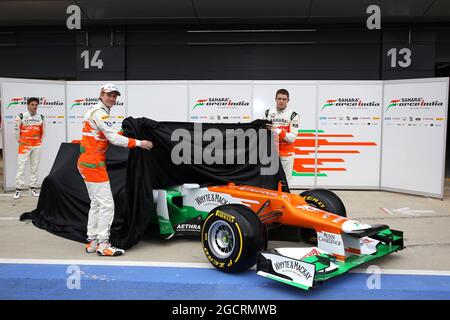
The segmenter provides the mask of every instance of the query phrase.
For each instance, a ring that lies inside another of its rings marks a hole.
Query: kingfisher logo
[[[54,101],[50,101],[45,97],[37,97],[39,100],[39,107],[42,108],[49,108],[57,106],[62,106],[65,104],[61,101],[55,100]],[[11,98],[10,102],[7,107],[8,110],[10,107],[19,106],[23,106],[27,104],[27,100],[31,97],[17,97],[15,98]]]
[[[7,107],[7,109],[8,109],[13,106],[20,105],[26,104],[25,103],[25,102],[24,98],[11,98],[10,102]]]
[[[392,108],[407,107],[411,109],[420,109],[422,108],[429,109],[432,107],[439,107],[444,105],[445,104],[441,101],[435,100],[431,101],[427,101],[422,97],[408,97],[406,98],[394,99],[390,101],[386,109],[386,111],[390,110]]]
[[[194,105],[192,110],[196,109],[197,107],[214,106],[221,108],[225,108],[234,107],[234,108],[244,106],[249,106],[250,104],[251,103],[244,100],[238,101],[233,101],[232,99],[228,98],[209,98],[207,99],[201,99],[197,100],[195,105]]]
[[[325,108],[336,107],[346,107],[350,109],[366,109],[369,107],[375,107],[380,106],[380,103],[379,103],[375,101],[364,101],[360,98],[344,97],[343,98],[331,99],[326,100],[326,101],[321,110],[322,112]]]

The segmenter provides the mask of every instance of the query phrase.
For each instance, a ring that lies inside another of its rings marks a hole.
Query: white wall
[[[385,190],[399,191],[442,198],[444,190],[446,137],[446,127],[448,112],[448,89],[449,83],[448,78],[433,79],[386,81],[384,85],[383,124],[382,170],[381,179],[381,188]]]
[[[45,115],[45,121],[46,131],[42,146],[42,152],[41,161],[39,169],[39,177],[38,184],[41,184],[43,180],[49,173],[61,143],[66,141],[65,95],[65,83],[61,81],[39,81],[20,80],[12,82],[1,82],[2,99],[3,135],[4,147],[4,186],[5,190],[11,190],[15,188],[15,176],[17,168],[17,157],[18,143],[15,138],[14,129],[14,124],[16,115],[27,110],[26,101],[28,97],[37,97],[41,99],[38,109],[38,113]]]
[[[135,118],[144,117],[159,121],[178,121],[183,122],[188,121],[188,81],[130,81],[127,82],[128,92],[128,115]]]
[[[279,88],[286,88],[290,93],[289,107],[300,115],[300,128],[296,146],[293,186],[300,188],[316,187],[394,190],[438,197],[443,197],[444,162],[448,103],[448,78],[423,79],[394,81],[125,81],[115,82],[122,94],[112,112],[112,116],[118,128],[125,117],[145,117],[160,121],[184,121],[218,123],[245,122],[264,117],[264,110],[275,106],[274,94]],[[63,99],[66,107],[57,115],[66,116],[63,127],[67,132],[54,132],[43,145],[50,150],[40,169],[42,179],[49,171],[60,142],[80,139],[82,118],[88,107],[96,102],[102,82],[69,81],[63,82],[0,78],[3,115],[9,116],[3,123],[9,122],[3,133],[5,145],[5,186],[9,189],[14,188],[15,165],[17,153],[15,142],[10,140],[12,133],[12,116],[26,108],[9,109],[4,106],[14,96],[46,95],[52,99]],[[426,109],[390,108],[386,111],[390,101],[400,97],[421,97],[427,101],[442,100],[441,106]],[[434,118],[435,126],[393,126],[393,118],[398,118],[400,122],[405,118]],[[213,101],[226,101],[222,105]]]
[[[379,188],[380,160],[382,85],[382,81],[345,81],[335,82],[320,82],[317,105],[318,130],[317,183],[318,187],[332,188],[336,187],[343,188],[363,188],[372,189]]]

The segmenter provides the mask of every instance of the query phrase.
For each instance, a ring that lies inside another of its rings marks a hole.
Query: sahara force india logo
[[[55,100],[53,101],[49,100],[45,97],[37,97],[39,100],[39,106],[44,108],[47,107],[59,106],[63,106],[65,104],[61,101]],[[9,103],[7,106],[7,110],[11,107],[18,106],[23,106],[27,104],[27,100],[31,97],[14,97],[16,98],[11,98]]]
[[[24,103],[25,99],[23,98],[12,98],[10,101],[10,102],[7,107],[8,110],[11,106],[22,105],[26,103]]]
[[[321,110],[321,111],[325,109],[325,108],[336,107],[343,107],[360,108],[365,109],[368,107],[375,107],[380,106],[380,103],[379,103],[375,101],[364,101],[360,98],[356,98],[342,97],[344,98],[330,99],[326,100],[326,101]]]
[[[444,103],[440,101],[436,100],[432,101],[426,101],[424,98],[420,97],[406,97],[408,98],[393,99],[390,101],[386,109],[386,111],[387,111],[392,108],[403,107],[409,107],[413,109],[425,108],[429,109],[431,107],[438,107],[443,106]]]
[[[94,98],[90,97],[92,98],[87,98],[75,99],[72,104],[70,108],[71,109],[73,109],[75,107],[89,107],[93,106],[97,104],[99,100],[99,98]],[[123,106],[124,104],[124,102],[118,101],[117,100],[115,106]]]
[[[233,101],[232,99],[228,98],[219,98],[215,97],[217,98],[199,99],[197,100],[192,110],[196,109],[198,107],[212,106],[221,107],[233,107],[248,106],[251,104],[248,102],[243,100],[239,101]]]

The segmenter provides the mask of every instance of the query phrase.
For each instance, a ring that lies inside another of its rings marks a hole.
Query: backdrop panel
[[[368,81],[362,82],[342,81],[340,82],[320,82],[317,107],[318,113],[318,134],[317,185],[321,187],[344,188],[352,187],[379,189],[380,165],[381,115],[382,81]]]
[[[448,103],[448,77],[396,81],[125,81],[116,82],[122,94],[112,112],[112,117],[118,129],[126,116],[151,118],[160,121],[183,121],[217,123],[245,123],[263,117],[266,109],[275,106],[274,96],[277,89],[284,88],[290,91],[290,107],[300,115],[300,129],[296,144],[296,152],[292,188],[326,187],[330,188],[381,189],[438,197],[442,197],[443,191]],[[42,100],[38,110],[46,116],[47,132],[43,147],[44,155],[40,171],[41,179],[48,173],[60,142],[80,139],[83,116],[89,107],[97,103],[100,88],[105,82],[68,81],[70,82],[0,78],[2,105],[5,189],[10,190],[15,187],[17,144],[13,136],[14,117],[19,113],[26,110],[26,97],[37,96]]]
[[[144,117],[158,121],[177,121],[184,122],[188,121],[188,90],[187,81],[128,81],[128,115],[135,118]]]
[[[276,90],[283,88],[289,91],[290,100],[287,106],[298,113],[300,119],[298,136],[295,143],[296,147],[291,188],[310,188],[315,186],[315,143],[316,113],[317,87],[316,82],[306,81],[254,81],[253,113],[254,119],[263,119],[265,110],[276,106],[275,99]]]
[[[7,191],[15,189],[15,177],[17,169],[17,159],[18,143],[15,138],[14,129],[15,118],[19,113],[27,111],[27,107],[26,102],[29,97],[35,97],[39,98],[38,113],[45,115],[45,121],[46,131],[42,146],[41,160],[39,168],[39,177],[38,184],[40,185],[45,177],[49,173],[61,143],[66,141],[65,96],[65,83],[57,81],[39,81],[20,80],[12,82],[1,82],[2,100],[2,111],[4,146],[4,181],[5,191]],[[28,181],[28,165],[27,170],[26,181]]]
[[[189,84],[189,102],[188,106],[189,112],[189,122],[216,123],[246,123],[252,121],[252,82],[248,81],[191,81]]]
[[[386,81],[384,85],[384,96],[383,111],[384,115],[382,161],[381,188],[385,190],[390,190],[432,196],[442,198],[444,189],[446,133],[446,129],[448,110],[448,78],[437,78],[416,80]]]
[[[67,132],[68,142],[81,139],[82,124],[85,113],[94,105],[98,102],[101,86],[106,82],[74,81],[69,81],[66,85],[66,104],[68,121],[67,126]],[[111,118],[113,123],[117,129],[120,128],[122,121],[127,115],[127,107],[126,103],[127,99],[127,89],[126,82],[121,81],[117,81],[113,83],[116,84],[121,94],[117,99],[116,105],[111,110]]]

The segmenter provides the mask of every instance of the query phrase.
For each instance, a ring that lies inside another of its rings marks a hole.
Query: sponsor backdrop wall
[[[42,184],[42,181],[49,172],[59,149],[60,144],[66,141],[65,95],[65,83],[60,81],[38,81],[21,80],[13,82],[7,82],[5,81],[1,83],[2,100],[2,112],[3,130],[4,152],[3,156],[4,162],[4,190],[10,190],[15,188],[15,177],[17,169],[17,159],[18,143],[15,138],[14,131],[15,117],[20,113],[27,111],[27,107],[26,102],[28,97],[34,96],[39,98],[40,102],[37,113],[44,114],[46,130],[41,151],[41,160],[39,168],[39,177],[38,184]],[[27,169],[26,181],[28,181],[28,171]]]
[[[145,117],[160,121],[182,121],[220,123],[247,122],[264,117],[264,111],[275,106],[274,96],[277,89],[286,88],[290,93],[289,107],[300,115],[300,129],[297,137],[292,187],[296,188],[327,187],[331,188],[382,189],[428,195],[443,198],[443,190],[446,123],[448,104],[448,77],[417,80],[383,81],[125,81],[115,82],[121,91],[117,106],[112,109],[112,117],[118,129],[125,116]],[[80,139],[83,117],[88,108],[97,102],[100,87],[104,82],[89,82],[75,81],[63,82],[0,78],[2,99],[2,113],[4,120],[3,136],[5,144],[5,186],[7,190],[13,189],[16,168],[17,144],[13,137],[13,116],[26,109],[26,104],[11,106],[12,99],[35,95],[46,101],[59,101],[56,106],[40,106],[38,111],[49,116],[45,121],[51,124],[43,147],[50,152],[44,154],[40,172],[40,182],[47,175],[61,142]]]
[[[98,102],[100,88],[105,82],[73,81],[75,82],[67,82],[66,87],[66,99],[67,121],[67,138],[69,142],[75,140],[80,140],[84,115],[90,108]],[[118,127],[120,127],[123,120],[127,115],[127,86],[125,82],[117,81],[119,82],[115,82],[121,94],[117,99],[116,105],[111,110],[111,121]]]
[[[317,175],[317,185],[321,187],[374,188],[379,188],[380,166],[381,114],[382,90],[382,81],[374,82],[370,81],[362,82],[346,82],[339,83],[333,82],[320,84],[317,105],[318,114]]]
[[[426,195],[443,198],[445,170],[446,127],[448,112],[448,78],[399,81],[386,81],[384,85],[383,120],[383,137],[381,187],[386,190],[399,191]]]
[[[189,121],[194,122],[227,123],[243,123],[252,121],[252,82],[248,81],[241,81],[237,82],[227,81],[222,82],[214,81],[213,83],[205,81],[191,81],[189,84]]]

